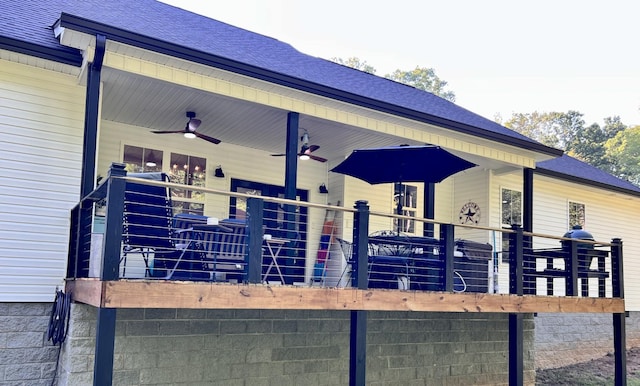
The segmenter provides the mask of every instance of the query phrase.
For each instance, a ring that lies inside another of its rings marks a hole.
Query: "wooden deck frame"
[[[305,287],[299,286],[270,286],[262,284],[240,284],[189,282],[154,280],[131,280],[101,281],[97,279],[76,279],[67,282],[67,291],[71,292],[74,301],[102,308],[179,308],[202,309],[273,309],[371,311],[453,312],[504,313],[624,313],[624,298],[557,297],[547,296],[469,293],[430,292],[375,289]]]

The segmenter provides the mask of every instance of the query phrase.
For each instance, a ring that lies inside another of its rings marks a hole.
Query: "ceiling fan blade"
[[[271,156],[286,156],[286,154],[282,153],[280,154],[271,154]]]
[[[177,131],[151,131],[152,133],[159,134],[177,133],[184,133],[184,130],[179,130]]]
[[[320,148],[320,146],[316,145],[310,145],[307,151],[305,151],[306,154],[310,154],[310,153],[314,152]]]
[[[215,144],[219,144],[221,141],[221,140],[196,132],[193,133],[197,136],[195,137],[197,137],[207,141]]]
[[[316,161],[323,162],[323,163],[327,161],[327,159],[317,156],[316,156],[309,154],[309,157],[314,160]]]

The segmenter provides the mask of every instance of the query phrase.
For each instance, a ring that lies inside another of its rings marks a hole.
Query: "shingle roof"
[[[63,46],[55,39],[51,26],[64,14],[75,20],[81,20],[106,34],[108,38],[122,38],[122,33],[149,46],[175,50],[186,49],[195,54],[223,58],[254,68],[257,74],[261,71],[288,79],[351,95],[358,101],[365,100],[377,102],[391,113],[415,112],[420,117],[431,117],[456,129],[487,137],[511,138],[518,145],[532,148],[551,155],[560,155],[561,151],[546,146],[430,93],[302,53],[283,42],[153,0],[44,0],[0,0],[0,24],[2,28],[0,35],[0,48],[19,51],[40,49],[45,57],[56,59],[52,52],[57,52],[59,60],[80,64],[82,55],[77,51]],[[539,172],[553,173],[633,192],[640,192],[639,188],[568,156],[538,163]]]
[[[640,187],[612,175],[566,154],[560,157],[546,161],[538,162],[536,166],[536,172],[542,174],[546,174],[575,181],[576,182],[600,187],[611,190],[614,190],[634,195],[640,195]]]
[[[350,96],[356,101],[372,103],[392,113],[403,114],[415,114],[416,117],[457,130],[506,142],[556,156],[562,153],[558,150],[548,147],[446,100],[424,91],[299,52],[288,44],[153,0],[50,0],[44,1],[0,0],[0,6],[4,11],[0,17],[5,28],[2,35],[33,44],[64,50],[68,49],[57,44],[49,27],[64,13],[85,19],[98,28],[101,23],[111,34],[106,37],[115,39],[116,29],[143,37],[152,38],[157,46],[169,46],[183,47],[199,53],[224,58],[274,74],[293,81],[317,86]]]

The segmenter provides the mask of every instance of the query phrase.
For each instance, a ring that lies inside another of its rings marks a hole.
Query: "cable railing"
[[[197,187],[204,208],[217,216],[189,212],[172,205],[171,189],[189,190],[188,186],[166,182],[161,175],[154,178],[128,177],[122,167],[114,165],[108,178],[71,211],[68,278],[94,277],[103,280],[135,279],[324,287],[350,287],[371,289],[413,291],[439,291],[455,293],[493,293],[547,296],[622,297],[622,241],[597,242],[523,232],[517,225],[510,229],[448,224],[411,216],[371,212],[365,201],[359,201],[351,208]],[[393,226],[410,223],[417,232],[407,233]]]

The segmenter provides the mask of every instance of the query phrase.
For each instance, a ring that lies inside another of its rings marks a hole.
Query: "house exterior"
[[[316,254],[326,216],[321,205],[339,202],[351,209],[358,200],[367,200],[372,213],[393,213],[394,184],[373,185],[329,171],[354,149],[402,144],[436,144],[478,165],[434,185],[411,182],[403,192],[415,199],[404,203],[406,215],[459,225],[469,220],[477,227],[461,228],[456,235],[488,244],[500,252],[507,236],[479,228],[531,223],[528,231],[561,237],[569,228],[574,214],[599,242],[623,239],[627,347],[638,345],[637,315],[640,293],[633,281],[640,244],[635,238],[640,189],[612,177],[434,95],[300,53],[287,44],[154,1],[124,2],[70,1],[58,0],[39,3],[1,0],[3,33],[0,39],[0,146],[3,225],[0,240],[0,384],[49,384],[55,375],[58,384],[103,384],[103,370],[111,374],[107,384],[299,384],[345,384],[366,378],[368,384],[384,384],[400,380],[418,383],[533,384],[535,367],[552,367],[560,358],[587,359],[612,350],[611,309],[580,312],[462,313],[443,308],[436,312],[403,312],[381,305],[365,318],[367,348],[366,367],[350,368],[354,322],[366,311],[293,307],[282,310],[269,304],[247,307],[179,307],[170,298],[152,302],[142,291],[134,295],[140,306],[109,307],[97,307],[75,286],[68,339],[60,351],[47,340],[49,316],[56,288],[65,288],[69,272],[71,210],[96,187],[96,180],[109,179],[114,163],[177,175],[173,169],[184,164],[200,173],[189,182],[203,190],[245,192],[260,189],[267,195],[317,204],[309,207],[303,246],[307,256]],[[173,198],[181,209],[221,219],[238,213],[225,195],[184,195]],[[487,293],[509,294],[509,262],[496,258]],[[111,368],[96,370],[106,344],[100,331],[111,319],[115,333]],[[197,133],[222,140],[221,144],[181,137],[190,110],[202,121]],[[303,133],[327,162],[295,161]],[[511,370],[510,329],[519,324],[521,360],[515,379]],[[371,215],[369,231],[393,229],[396,225],[391,217]],[[345,210],[335,218],[345,239],[355,226],[351,212]],[[594,326],[568,336],[562,332],[584,314]],[[308,283],[313,275],[314,259],[302,259],[298,282]],[[418,235],[428,232],[428,222],[415,221],[403,231]],[[521,198],[510,202],[511,223],[505,223],[505,195]],[[584,356],[570,355],[580,343],[591,348]],[[328,195],[317,191],[322,182],[328,187]],[[179,131],[158,135],[151,131]],[[532,202],[533,211],[520,206]],[[479,353],[487,360],[477,364]],[[152,156],[155,166],[145,166]]]

